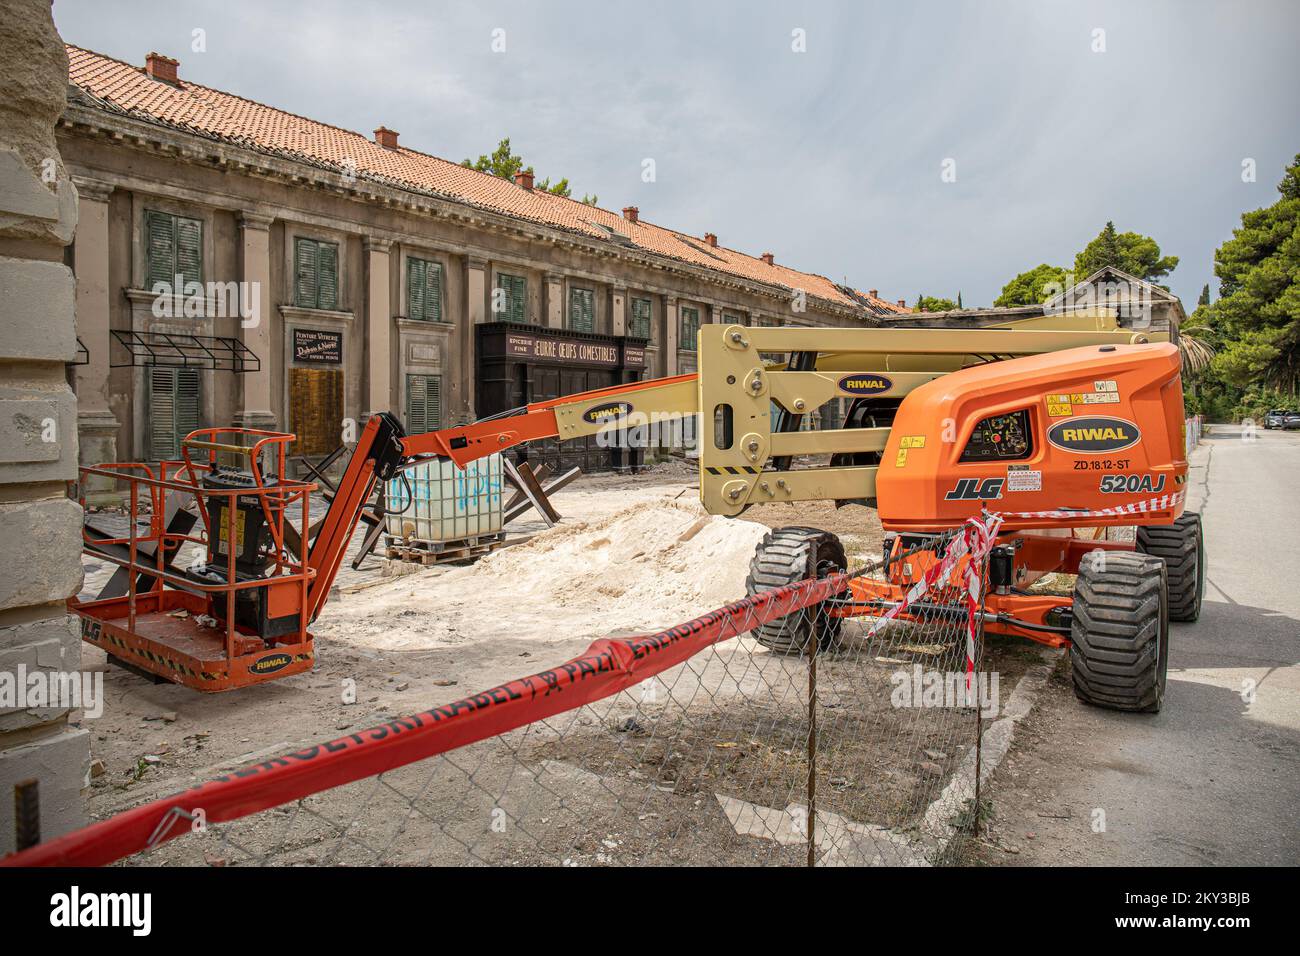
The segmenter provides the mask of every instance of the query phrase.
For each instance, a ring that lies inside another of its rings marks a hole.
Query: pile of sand
[[[767,528],[748,521],[709,516],[696,501],[658,500],[635,505],[600,520],[561,525],[541,533],[524,544],[498,551],[473,565],[445,572],[409,575],[350,596],[329,608],[316,629],[318,635],[379,648],[414,649],[504,635],[554,640],[653,631],[675,624],[744,596],[749,561]]]

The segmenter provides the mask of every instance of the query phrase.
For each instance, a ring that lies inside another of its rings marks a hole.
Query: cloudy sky
[[[1040,262],[1066,265],[1105,222],[1154,236],[1164,251],[1182,258],[1171,285],[1190,304],[1212,275],[1214,249],[1238,223],[1240,212],[1272,203],[1282,168],[1300,149],[1300,4],[1290,0],[1063,2],[759,2],[755,0],[360,2],[54,0],[55,20],[65,40],[140,65],[150,49],[180,58],[182,77],[346,128],[368,132],[381,124],[400,131],[404,145],[454,160],[489,152],[504,135],[541,176],[568,177],[576,195],[595,192],[606,209],[638,204],[645,219],[693,234],[716,232],[724,244],[756,255],[769,249],[786,263],[895,298],[962,293],[965,305],[989,305],[1009,277]],[[655,160],[656,181],[641,181],[645,158]],[[1254,160],[1258,181],[1242,182],[1246,160]]]

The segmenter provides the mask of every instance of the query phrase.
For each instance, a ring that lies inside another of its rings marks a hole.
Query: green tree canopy
[[[1018,275],[1007,283],[994,303],[994,307],[1010,307],[1040,304],[1063,289],[1066,281],[1067,272],[1064,268],[1043,263]]]
[[[921,312],[939,312],[952,310],[957,308],[957,304],[951,299],[928,296],[921,294],[917,299],[915,310]]]
[[[1294,395],[1300,390],[1300,155],[1296,156],[1277,188],[1282,197],[1271,206],[1242,214],[1242,224],[1215,254],[1215,274],[1220,279],[1219,299],[1198,309],[1197,314],[1212,331],[1219,345],[1213,368],[1228,384],[1247,391],[1268,388]]]
[[[1074,273],[1080,281],[1107,266],[1112,266],[1139,278],[1157,283],[1175,269],[1179,261],[1177,256],[1161,256],[1161,249],[1154,239],[1133,232],[1117,233],[1113,222],[1108,221],[1098,236],[1090,242],[1075,258]]]
[[[476,161],[467,158],[462,162],[462,166],[512,181],[516,173],[522,170],[533,172],[532,166],[525,166],[522,157],[511,152],[510,139],[507,137],[502,139],[495,150],[490,154],[481,155]],[[566,198],[571,198],[571,189],[568,179],[564,178],[553,184],[548,178],[535,181],[533,188]],[[596,205],[598,197],[594,195],[584,195],[582,202],[588,205]]]

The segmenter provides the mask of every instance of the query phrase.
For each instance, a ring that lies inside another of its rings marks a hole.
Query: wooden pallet
[[[505,546],[504,531],[446,541],[424,541],[415,539],[387,537],[386,556],[390,559],[430,565],[446,564],[470,561]]]

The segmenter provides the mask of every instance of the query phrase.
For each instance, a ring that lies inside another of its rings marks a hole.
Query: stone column
[[[678,362],[678,337],[679,333],[678,300],[673,296],[664,296],[664,304],[665,326],[663,344],[665,359],[665,376],[672,376],[677,374]]]
[[[546,326],[551,328],[560,329],[564,328],[564,276],[554,273],[547,273],[545,277],[546,289]]]
[[[66,363],[76,360],[75,278],[62,261],[76,225],[76,190],[61,162],[53,128],[66,106],[68,59],[53,22],[49,0],[8,0],[0,26],[0,83],[6,91],[5,109],[0,110],[0,287],[5,293],[0,317],[0,573],[0,677],[22,697],[0,711],[0,855],[15,849],[15,786],[33,781],[39,795],[39,836],[46,841],[86,823],[83,789],[88,786],[90,734],[69,719],[74,701],[62,697],[29,702],[30,677],[43,670],[56,688],[80,680],[80,632],[65,610],[65,600],[79,590],[83,577],[80,553],[81,508],[67,496],[68,483],[77,479],[77,399],[67,384]],[[94,718],[92,703],[84,700],[83,721]]]
[[[110,331],[110,316],[108,204],[114,186],[95,180],[73,177],[79,195],[78,224],[74,238],[76,297],[76,333],[89,354],[88,364],[76,367],[77,419],[79,459],[83,466],[117,461],[117,437],[120,424],[111,409],[110,372],[110,353],[113,346]],[[82,489],[90,503],[103,504],[115,499],[114,481],[91,477],[85,480]]]
[[[626,336],[626,319],[628,307],[628,291],[626,287],[616,287],[612,291],[611,318],[611,336]]]
[[[480,257],[470,256],[466,258],[467,272],[467,319],[470,326],[496,320],[496,316],[490,316],[487,305],[488,295],[488,261]]]
[[[392,346],[392,317],[389,251],[392,243],[388,240],[368,237],[364,241],[368,287],[366,315],[366,343],[368,358],[368,373],[365,406],[365,420],[380,411],[394,411],[391,388]]]
[[[243,406],[237,417],[238,424],[243,427],[274,430],[277,422],[272,395],[272,322],[269,228],[273,217],[246,210],[240,216],[241,238],[241,282],[245,285],[239,300],[250,304],[249,314],[241,317],[242,341],[260,359],[260,368],[256,371],[243,373],[238,376],[243,385]]]

